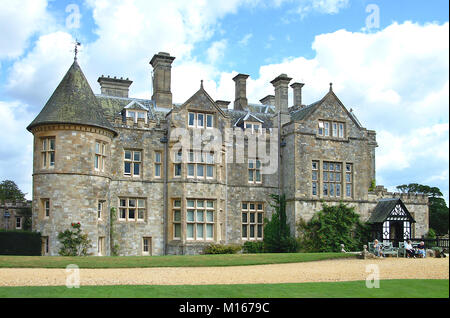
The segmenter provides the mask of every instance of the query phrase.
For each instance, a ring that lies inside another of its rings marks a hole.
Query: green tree
[[[298,248],[297,241],[290,234],[290,229],[287,223],[286,210],[286,202],[285,195],[270,195],[275,203],[271,205],[275,210],[270,221],[265,217],[264,235],[264,239],[263,239],[265,251],[273,253],[292,252],[296,252]]]
[[[341,202],[336,206],[329,206],[323,202],[322,206],[322,210],[318,212],[307,222],[302,218],[298,224],[299,238],[301,250],[311,252],[339,252],[341,249],[341,244],[344,244],[346,250],[352,251],[361,250],[363,245],[369,240],[369,227],[360,221],[359,215],[354,211],[354,207],[348,206]]]
[[[3,204],[7,201],[21,202],[25,200],[25,195],[19,188],[14,181],[9,180],[5,180],[0,183],[0,199]]]
[[[428,196],[429,200],[429,226],[435,231],[437,235],[443,235],[448,233],[449,229],[449,209],[443,197],[442,193],[438,187],[432,187],[415,183],[411,183],[407,185],[406,184],[397,186],[397,189],[404,193],[415,194],[423,194]]]

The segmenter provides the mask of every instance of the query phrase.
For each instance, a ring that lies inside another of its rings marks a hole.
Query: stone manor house
[[[175,58],[161,51],[152,57],[150,63],[153,68],[153,94],[151,100],[129,97],[129,90],[132,80],[107,76],[99,76],[100,94],[94,94],[76,59],[39,114],[27,128],[34,135],[32,221],[34,230],[42,233],[42,255],[57,255],[59,250],[58,233],[69,228],[72,222],[80,222],[92,242],[91,255],[111,255],[114,245],[119,255],[199,254],[206,245],[212,243],[239,243],[264,239],[264,218],[270,218],[273,211],[270,194],[286,194],[288,219],[292,233],[296,234],[296,224],[300,218],[308,220],[320,209],[323,201],[329,204],[345,203],[354,206],[360,217],[373,223],[374,236],[380,239],[401,239],[423,236],[428,230],[428,200],[426,196],[390,193],[382,186],[375,186],[375,164],[376,132],[363,127],[353,112],[343,105],[330,86],[322,99],[309,105],[302,104],[302,83],[294,82],[285,74],[275,75],[272,81],[274,92],[261,99],[259,103],[249,103],[246,96],[246,81],[249,75],[239,74],[234,77],[235,87],[235,101],[214,100],[199,82],[199,89],[183,104],[173,103],[171,88],[171,65]],[[205,151],[193,146],[173,151],[180,138],[172,133],[182,127],[190,137],[213,129],[223,132],[228,128],[268,141],[270,134],[276,132],[277,170],[270,174],[263,173],[264,160],[246,151],[252,141],[246,137],[243,145],[229,145],[224,138],[216,151]],[[224,159],[230,151],[244,155],[244,162],[228,162]],[[293,90],[293,105],[288,104],[289,85]]]

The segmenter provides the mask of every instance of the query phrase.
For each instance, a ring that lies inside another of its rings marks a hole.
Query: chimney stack
[[[249,76],[250,75],[242,74],[237,74],[233,79],[235,82],[235,94],[234,109],[237,110],[244,110],[248,108],[248,101],[246,97],[246,81]]]
[[[170,53],[160,52],[154,55],[150,62],[153,68],[153,93],[152,98],[156,103],[157,107],[172,108],[171,78],[171,65],[175,57],[170,56]]]
[[[294,103],[293,107],[296,107],[301,108],[302,106],[302,88],[304,85],[304,83],[300,83],[296,82],[290,85],[293,89],[294,94],[293,95],[293,99]]]
[[[274,106],[275,104],[275,96],[273,95],[267,95],[267,96],[259,100],[261,103],[261,104],[265,105]]]
[[[288,85],[292,78],[290,78],[285,74],[281,74],[273,80],[271,82],[274,87],[275,91],[275,110],[276,112],[280,112],[284,114],[288,114]]]
[[[133,81],[126,79],[126,80],[122,78],[118,79],[116,77],[112,78],[110,76],[104,77],[103,75],[97,79],[101,89],[101,94],[110,96],[123,97],[128,98],[129,92],[129,88]]]
[[[228,105],[230,104],[230,101],[218,100],[215,101],[215,102],[217,105],[218,106],[222,109],[228,109]]]

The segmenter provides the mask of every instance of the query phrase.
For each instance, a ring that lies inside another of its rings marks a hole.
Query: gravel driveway
[[[181,285],[228,284],[279,283],[342,281],[365,280],[369,274],[366,270],[366,266],[373,264],[378,266],[380,279],[449,279],[449,259],[428,258],[423,259],[387,258],[364,260],[352,259],[332,260],[298,263],[266,265],[221,267],[201,267],[155,268],[103,269],[80,269],[80,285]],[[0,286],[25,286],[66,285],[67,274],[65,269],[38,269],[16,268],[0,268]]]

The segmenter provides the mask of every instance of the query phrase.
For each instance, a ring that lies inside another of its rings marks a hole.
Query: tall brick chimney
[[[235,94],[234,109],[237,110],[244,110],[248,108],[248,101],[246,97],[246,81],[249,76],[250,75],[242,74],[237,74],[233,79],[235,82]]]
[[[172,108],[171,78],[171,65],[175,57],[170,56],[170,53],[160,52],[154,55],[150,62],[153,68],[153,93],[152,98],[156,103],[158,107]]]
[[[128,79],[122,79],[124,78],[117,79],[116,77],[112,78],[110,76],[104,77],[103,75],[97,79],[101,89],[101,94],[111,96],[124,97],[128,97],[129,93],[129,88],[132,83],[132,81]]]
[[[300,83],[296,82],[290,85],[293,89],[293,99],[294,103],[293,106],[296,107],[301,108],[302,106],[302,88],[304,85],[304,83]]]
[[[288,85],[292,78],[290,78],[285,74],[281,74],[273,80],[272,79],[271,83],[274,87],[275,91],[275,111],[278,112],[280,111],[281,113],[288,114]]]

